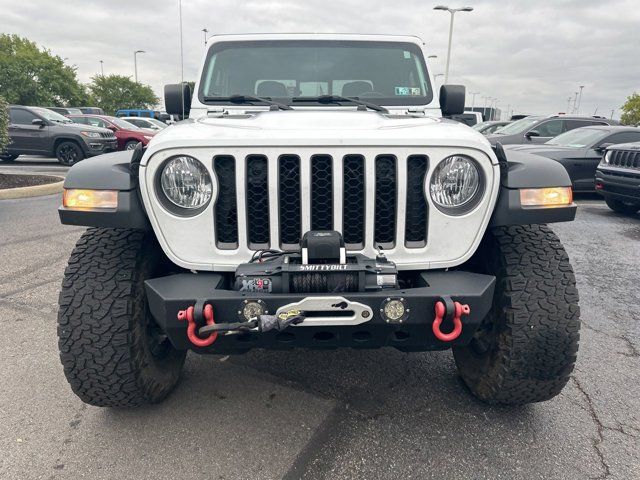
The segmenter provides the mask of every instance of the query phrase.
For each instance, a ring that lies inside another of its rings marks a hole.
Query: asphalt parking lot
[[[256,351],[239,357],[188,357],[181,384],[165,403],[135,410],[102,409],[83,405],[69,390],[58,359],[56,332],[57,293],[67,258],[83,229],[60,225],[56,213],[60,195],[0,201],[0,317],[2,324],[0,352],[0,478],[42,479],[162,478],[269,479],[280,478],[551,479],[640,478],[640,327],[638,273],[640,266],[640,217],[617,216],[596,198],[581,198],[576,222],[553,226],[566,246],[577,274],[582,314],[581,344],[576,371],[563,393],[550,402],[517,408],[491,408],[472,399],[458,379],[450,352],[404,353],[392,349],[273,352]],[[0,164],[0,169],[65,170],[36,158],[9,165]]]

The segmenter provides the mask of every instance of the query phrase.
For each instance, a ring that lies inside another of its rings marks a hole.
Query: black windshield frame
[[[198,92],[198,100],[205,105],[213,105],[227,102],[230,107],[233,102],[213,101],[204,98],[209,96],[205,94],[204,87],[208,71],[207,67],[214,55],[226,49],[236,48],[285,47],[311,47],[315,46],[324,47],[374,48],[389,47],[408,51],[414,55],[423,71],[426,95],[412,95],[388,97],[363,96],[361,100],[383,106],[425,106],[433,102],[434,94],[429,72],[420,46],[410,42],[384,41],[354,40],[237,40],[218,42],[212,45],[207,54],[200,78]],[[307,105],[322,106],[322,103],[311,103]],[[291,97],[281,97],[277,100],[290,99]]]

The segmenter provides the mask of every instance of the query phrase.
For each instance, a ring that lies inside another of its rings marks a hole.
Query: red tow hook
[[[462,332],[462,325],[461,316],[470,314],[470,307],[466,304],[462,304],[458,302],[453,302],[454,311],[453,316],[454,329],[449,333],[444,333],[439,329],[444,318],[446,311],[446,305],[442,300],[435,303],[435,318],[432,327],[433,333],[438,340],[445,342],[449,342],[454,340],[459,337]]]
[[[209,346],[215,342],[219,332],[213,332],[206,338],[201,338],[196,334],[197,325],[194,319],[194,306],[190,306],[185,310],[180,310],[176,318],[180,321],[188,321],[187,336],[191,343],[198,347],[205,347]],[[207,325],[213,325],[215,324],[212,305],[208,304],[204,306],[203,313]]]

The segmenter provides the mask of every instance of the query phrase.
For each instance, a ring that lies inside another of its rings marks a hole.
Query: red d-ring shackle
[[[462,332],[462,325],[461,316],[470,314],[470,307],[466,304],[462,304],[458,302],[454,302],[454,317],[453,319],[454,327],[452,331],[448,333],[444,333],[439,329],[444,318],[446,311],[445,302],[439,301],[435,305],[435,314],[436,316],[432,325],[433,332],[436,338],[444,342],[449,342],[454,340],[459,337]]]
[[[179,310],[177,317],[179,321],[188,321],[187,336],[191,343],[199,347],[207,347],[214,343],[218,336],[218,332],[213,332],[206,338],[202,339],[196,334],[197,325],[194,319],[194,306],[190,306],[185,310]],[[204,306],[203,313],[207,325],[213,325],[215,324],[212,305],[208,304]]]

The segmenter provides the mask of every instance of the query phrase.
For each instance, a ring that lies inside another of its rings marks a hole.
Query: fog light
[[[238,313],[241,318],[246,321],[256,318],[267,313],[266,304],[262,300],[256,299],[258,300],[245,300],[242,305]]]
[[[396,322],[400,323],[404,321],[408,316],[409,310],[406,306],[404,298],[386,298],[382,303],[380,310],[381,314],[386,322]]]
[[[113,209],[117,208],[117,191],[109,190],[68,189],[65,189],[63,193],[63,205],[65,208],[81,210],[88,209]]]
[[[572,191],[571,187],[553,187],[549,188],[521,189],[520,194],[521,205],[524,206],[551,207],[569,205],[572,203]]]

